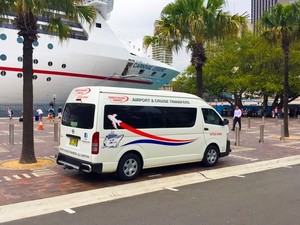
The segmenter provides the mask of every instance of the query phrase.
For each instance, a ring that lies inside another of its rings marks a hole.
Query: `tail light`
[[[99,132],[95,132],[92,137],[92,144],[91,153],[94,154],[98,154],[99,152]]]

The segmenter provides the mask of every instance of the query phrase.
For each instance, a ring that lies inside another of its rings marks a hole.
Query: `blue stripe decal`
[[[182,142],[180,143],[176,142],[178,143],[171,142],[167,142],[154,140],[144,139],[140,139],[142,140],[138,140],[127,143],[123,145],[122,146],[122,147],[125,146],[133,144],[153,144],[160,145],[175,146],[179,146],[188,144],[194,141]]]

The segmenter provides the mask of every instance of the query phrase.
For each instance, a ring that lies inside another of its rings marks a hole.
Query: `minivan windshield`
[[[91,129],[93,128],[95,109],[95,105],[93,104],[73,103],[67,103],[64,108],[64,109],[62,117],[62,125],[67,126],[79,128],[87,129]]]

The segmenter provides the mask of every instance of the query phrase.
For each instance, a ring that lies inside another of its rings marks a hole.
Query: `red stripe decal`
[[[42,70],[34,69],[33,71],[34,73],[43,75],[44,74],[50,75],[67,76],[79,78],[86,78],[91,79],[106,80],[120,82],[136,83],[143,84],[153,84],[153,82],[151,81],[142,81],[129,79],[119,78],[109,77],[93,75],[85,74],[74,73],[68,72],[54,71]],[[23,69],[21,68],[6,67],[0,66],[0,70],[3,70],[17,72],[23,72]]]
[[[144,132],[140,130],[138,130],[134,128],[123,122],[120,122],[120,126],[123,128],[132,132],[139,135],[153,139],[159,140],[161,141],[178,142],[183,142],[194,141],[194,139],[190,140],[182,140],[172,139],[161,137]]]

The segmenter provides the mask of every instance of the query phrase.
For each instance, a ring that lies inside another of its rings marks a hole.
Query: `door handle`
[[[206,131],[210,130],[208,128],[204,128],[205,132]]]

